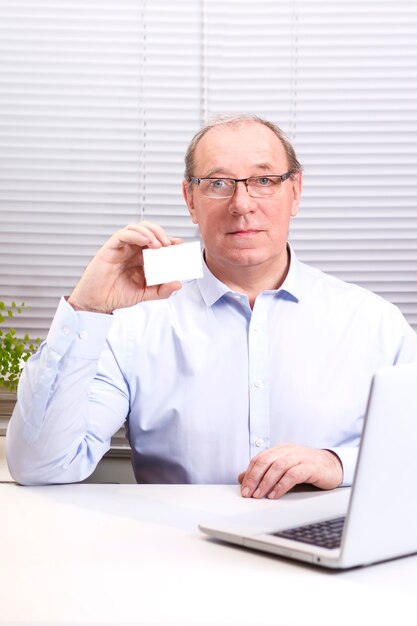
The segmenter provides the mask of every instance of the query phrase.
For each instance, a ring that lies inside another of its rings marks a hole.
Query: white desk
[[[406,626],[416,625],[417,556],[346,572],[331,572],[216,542],[199,533],[197,523],[213,514],[229,514],[275,507],[279,516],[290,516],[301,495],[294,494],[277,502],[243,500],[234,486],[194,486],[80,485],[23,488],[13,484],[1,484],[0,489],[1,566],[0,571],[0,625],[123,625],[128,624],[176,626],[228,625],[245,626],[278,625],[363,625],[399,624]],[[322,499],[340,497],[340,492],[309,492],[301,497]]]

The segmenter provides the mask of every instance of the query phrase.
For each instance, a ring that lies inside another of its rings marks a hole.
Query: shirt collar
[[[298,302],[300,298],[302,286],[300,276],[300,263],[291,245],[287,243],[290,261],[288,273],[282,284],[275,292],[276,293],[281,295],[281,297],[286,297],[295,301]]]
[[[288,248],[290,257],[290,266],[286,278],[280,287],[276,290],[272,290],[268,293],[274,294],[279,297],[291,300],[298,302],[301,292],[300,269],[300,264],[290,244],[288,244]],[[234,293],[230,288],[215,277],[208,268],[203,257],[203,277],[196,280],[205,304],[210,307],[227,293]]]
[[[227,293],[231,292],[230,288],[216,278],[211,272],[207,266],[203,255],[203,277],[196,280],[197,281],[201,294],[207,306],[211,307],[216,302]]]

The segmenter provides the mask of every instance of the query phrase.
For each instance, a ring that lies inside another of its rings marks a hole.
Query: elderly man
[[[293,148],[277,126],[255,117],[241,116],[217,121],[201,129],[188,148],[183,193],[193,222],[199,226],[204,249],[204,275],[202,279],[147,286],[144,276],[142,250],[180,243],[156,224],[145,222],[128,226],[114,234],[97,253],[68,299],[62,299],[45,343],[27,364],[20,383],[17,405],[7,435],[9,469],[17,480],[26,484],[79,481],[90,475],[108,448],[111,436],[126,422],[136,479],[140,482],[183,483],[241,483],[241,496],[278,498],[298,483],[309,483],[326,490],[351,483],[371,378],[377,368],[417,359],[417,337],[395,306],[366,290],[340,281],[298,261],[287,240],[290,221],[298,212],[302,187],[302,171]]]

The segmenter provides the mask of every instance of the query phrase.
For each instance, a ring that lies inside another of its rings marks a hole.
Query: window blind
[[[161,223],[173,234],[186,238],[195,233],[182,198],[180,186],[183,170],[183,156],[187,142],[201,121],[199,79],[201,68],[201,6],[189,1],[87,0],[48,0],[0,0],[0,160],[0,299],[24,301],[30,305],[30,311],[12,323],[18,328],[22,326],[34,336],[45,335],[60,296],[69,293],[89,260],[103,242],[116,230],[131,222],[146,219]]]
[[[212,111],[243,110],[264,115],[279,124],[288,134],[304,167],[304,192],[298,217],[292,221],[290,237],[300,259],[348,281],[357,283],[380,294],[398,305],[410,323],[417,329],[417,7],[414,0],[393,3],[376,0],[299,0],[292,2],[258,1],[255,6],[247,0],[210,2],[206,30],[207,48],[209,52],[207,86],[209,107]]]
[[[26,301],[32,309],[20,324],[37,336],[45,334],[60,295],[69,292],[91,256],[112,232],[125,224],[144,218],[156,221],[176,236],[196,236],[180,192],[185,147],[194,132],[209,115],[221,112],[253,112],[279,123],[294,143],[304,168],[304,192],[299,216],[292,221],[290,238],[300,258],[348,281],[359,283],[398,304],[409,321],[417,328],[417,87],[417,6],[414,0],[387,2],[379,0],[259,0],[255,3],[244,0],[117,0],[0,0],[0,299]]]

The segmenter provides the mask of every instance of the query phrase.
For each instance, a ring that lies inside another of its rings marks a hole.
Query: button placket
[[[268,299],[260,294],[257,299],[250,319],[248,343],[249,349],[249,392],[250,414],[249,419],[251,456],[258,454],[261,450],[269,447],[270,420],[269,409],[268,356],[268,344],[266,319]]]

